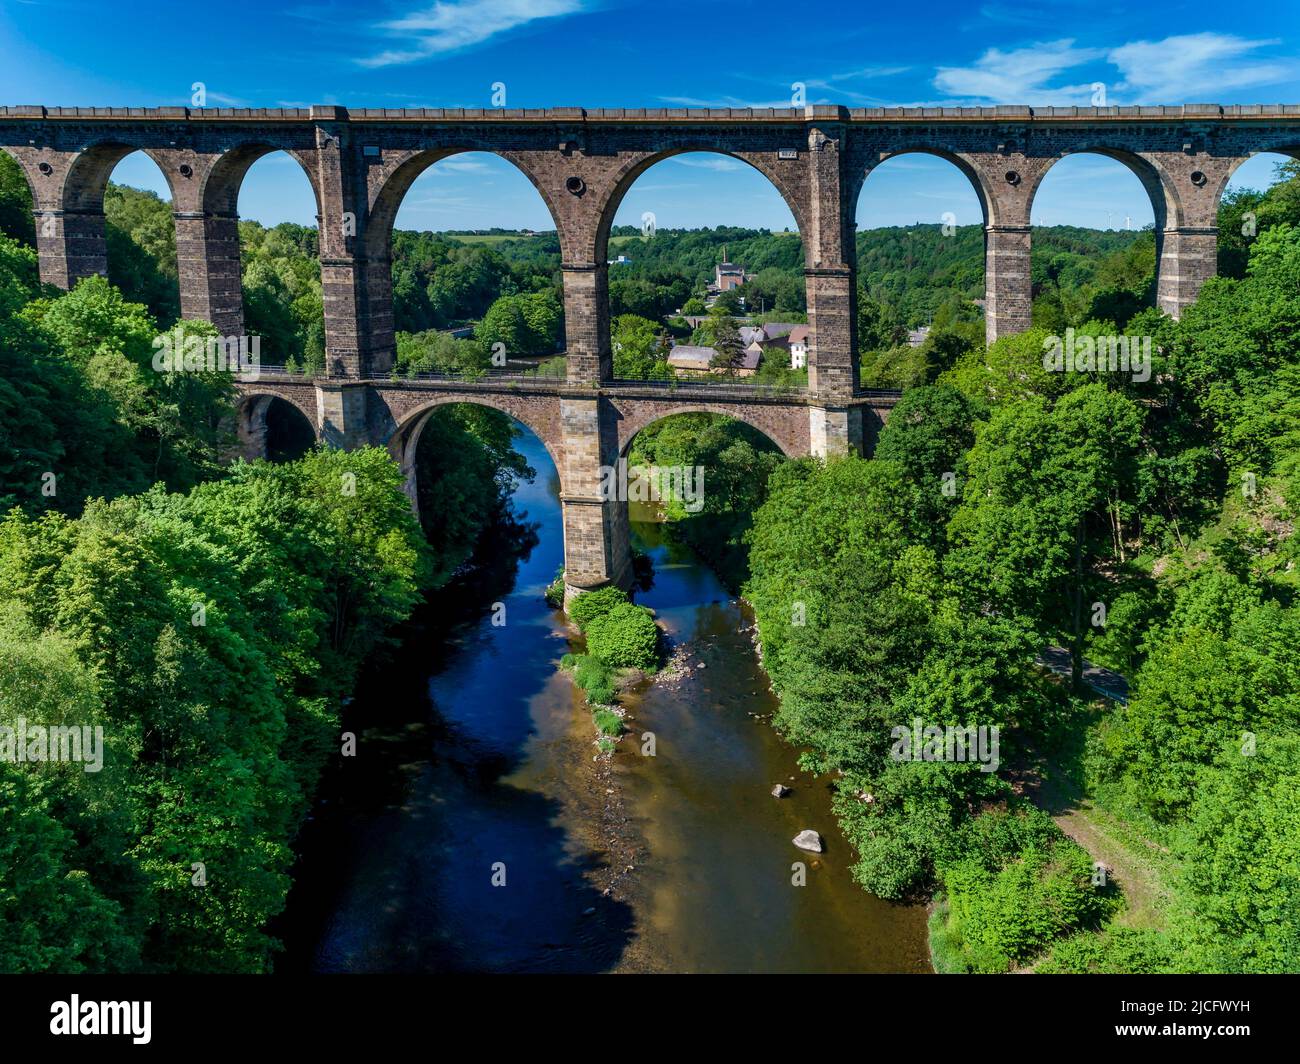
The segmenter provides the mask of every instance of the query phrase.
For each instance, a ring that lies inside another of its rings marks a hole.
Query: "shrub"
[[[561,566],[553,580],[544,591],[544,599],[548,606],[554,609],[561,609],[563,605],[565,589],[564,570]]]
[[[611,679],[604,679],[590,685],[585,688],[588,703],[594,705],[611,705],[615,699],[616,689]]]
[[[1034,970],[1041,974],[1162,974],[1189,970],[1178,959],[1173,945],[1165,932],[1156,930],[1111,927],[1100,935],[1089,932],[1081,932],[1057,942],[1052,951]]]
[[[589,624],[596,618],[604,615],[616,607],[628,603],[628,596],[620,589],[612,585],[578,595],[574,599],[568,611],[570,617],[582,632],[586,632]]]
[[[615,679],[612,671],[603,661],[591,655],[570,655],[565,655],[561,663],[563,667],[571,667],[574,672],[574,680],[584,691],[589,703],[607,705],[613,703],[615,696]]]
[[[611,671],[604,662],[593,656],[585,655],[565,655],[570,658],[575,677],[575,682],[585,689],[596,683],[612,682]]]
[[[929,945],[932,965],[938,974],[968,974],[971,970],[971,966],[963,948],[960,936],[948,923],[948,909],[945,901],[939,899],[928,921]]]
[[[616,737],[622,733],[623,728],[622,719],[612,710],[600,708],[593,711],[593,722],[598,730],[603,736]]]
[[[611,666],[653,670],[657,661],[658,629],[649,611],[642,607],[625,602],[590,621],[586,630],[588,651]]]
[[[981,857],[969,857],[944,870],[949,902],[948,932],[959,935],[971,967],[978,972],[1000,972],[1030,959],[1056,937],[1097,924],[1113,906],[1110,899],[1091,886],[1092,864],[1088,853],[1072,841],[1062,838],[1047,849],[1032,848],[994,873]]]

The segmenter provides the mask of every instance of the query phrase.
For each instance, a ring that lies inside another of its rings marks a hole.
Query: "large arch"
[[[1057,163],[1070,156],[1091,154],[1106,157],[1118,162],[1131,171],[1141,184],[1150,200],[1155,223],[1158,257],[1162,231],[1168,227],[1176,227],[1184,224],[1184,212],[1175,180],[1159,162],[1140,153],[1099,143],[1085,143],[1078,146],[1073,146],[1045,159],[1044,164],[1028,177],[1026,193],[1026,217],[1031,216],[1035,197],[1045,178]]]
[[[414,506],[416,502],[416,457],[421,435],[432,413],[443,406],[460,404],[480,406],[500,412],[529,429],[544,445],[563,483],[564,479],[563,448],[557,403],[552,399],[539,403],[526,396],[451,393],[435,396],[419,395],[411,404],[398,411],[390,431],[377,442],[386,447],[401,469],[406,491]]]
[[[1238,158],[1233,159],[1223,173],[1215,193],[1217,199],[1221,199],[1223,195],[1241,167],[1260,156],[1269,155],[1277,155],[1300,161],[1300,141],[1284,141],[1274,146],[1258,148]]]
[[[811,453],[808,408],[748,403],[735,405],[723,402],[638,399],[624,406],[615,399],[610,402],[617,412],[617,446],[619,455],[624,457],[635,435],[651,424],[680,414],[706,412],[729,417],[744,423],[770,440],[787,458],[796,458]]]
[[[766,195],[783,205],[794,225],[802,246],[802,267],[805,271],[811,263],[812,253],[804,237],[808,220],[802,188],[796,189],[771,162],[772,154],[742,151],[706,137],[696,140],[693,136],[658,152],[634,154],[622,159],[610,176],[609,192],[601,203],[595,231],[595,268],[601,279],[595,289],[597,342],[601,350],[609,352],[609,376],[614,379],[638,379],[647,375],[644,370],[629,369],[626,363],[621,372],[615,369],[616,359],[612,332],[617,300],[610,287],[623,279],[620,274],[627,267],[608,265],[611,233],[620,210],[632,195],[639,180],[660,165],[688,156],[705,156],[742,170],[746,178],[757,175]],[[634,313],[653,320],[662,330],[664,316],[678,309],[661,303],[652,310],[638,308]],[[715,215],[711,224],[728,223],[744,227],[750,224],[748,220],[728,219]],[[682,273],[689,284],[682,301],[696,293],[694,280]],[[714,211],[719,205],[718,189],[710,189]],[[735,174],[726,174],[718,180],[735,184]],[[697,165],[711,165],[698,160],[685,160]]]
[[[167,185],[172,203],[177,202],[177,190],[174,177],[167,164],[167,159],[156,150],[115,140],[105,140],[89,146],[76,155],[67,170],[58,196],[64,212],[84,214],[102,213],[104,195],[112,172],[123,159],[138,151],[152,160],[157,166]]]
[[[398,212],[408,192],[417,179],[435,164],[456,156],[473,153],[491,154],[506,161],[528,180],[545,204],[558,233],[560,229],[558,221],[559,213],[547,187],[539,180],[521,153],[490,146],[466,142],[460,145],[389,153],[383,164],[374,168],[368,179],[368,208],[364,239],[365,256],[371,261],[387,261],[391,254],[391,237]]]
[[[630,156],[613,172],[610,187],[600,207],[594,236],[593,261],[600,263],[607,261],[609,235],[619,207],[636,180],[653,166],[679,155],[694,153],[715,154],[735,159],[748,165],[766,178],[782,198],[794,219],[801,234],[807,232],[809,222],[802,197],[770,162],[771,153],[741,151],[728,145],[724,139],[702,136],[689,138],[668,148]]]
[[[396,309],[394,305],[392,267],[392,236],[400,208],[411,188],[422,175],[438,163],[461,155],[481,153],[501,159],[527,180],[544,205],[557,234],[561,234],[556,206],[550,193],[527,162],[525,154],[467,140],[450,146],[392,151],[385,153],[381,162],[370,167],[367,178],[367,216],[361,238],[372,365],[380,372],[391,369],[396,357]]]
[[[321,190],[313,168],[314,156],[296,149],[257,140],[240,143],[222,153],[202,175],[197,198],[204,212],[213,216],[238,218],[238,205],[240,189],[249,170],[257,161],[272,153],[281,152],[296,161],[306,177],[315,197],[317,217],[321,215]]]
[[[984,226],[999,224],[1001,220],[996,217],[997,198],[987,184],[984,172],[966,155],[940,146],[922,143],[903,147],[892,151],[883,151],[864,167],[855,169],[852,176],[853,183],[845,189],[845,203],[854,207],[855,213],[869,178],[877,170],[892,161],[910,155],[921,155],[941,159],[953,166],[968,179],[981,208]]]

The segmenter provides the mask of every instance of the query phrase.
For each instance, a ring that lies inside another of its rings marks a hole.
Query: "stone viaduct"
[[[240,431],[248,451],[259,451],[270,401],[280,397],[302,411],[318,437],[340,447],[382,443],[413,477],[415,448],[428,412],[444,402],[473,402],[501,409],[534,430],[546,444],[561,475],[568,583],[574,591],[628,578],[626,510],[599,497],[599,469],[616,461],[637,429],[678,411],[708,409],[739,416],[770,436],[788,455],[868,448],[895,397],[859,388],[856,337],[855,213],[861,186],[874,168],[894,156],[920,152],[950,160],[970,179],[982,208],[985,232],[986,330],[989,341],[1028,328],[1030,317],[1030,212],[1036,190],[1053,163],[1069,154],[1091,152],[1117,159],[1137,176],[1151,198],[1156,224],[1159,306],[1176,317],[1215,271],[1218,201],[1235,168],[1257,151],[1300,155],[1300,105],[1184,105],[1098,108],[1064,107],[587,110],[350,109],[337,106],[279,109],[0,107],[0,146],[19,162],[32,191],[42,280],[64,287],[107,269],[102,197],[111,171],[124,156],[140,149],[158,164],[171,189],[183,317],[212,321],[224,336],[244,333],[236,204],[243,176],[261,155],[282,149],[303,168],[316,196],[326,337],[326,371],[315,380],[270,373],[241,387]],[[675,153],[714,151],[745,161],[768,178],[788,204],[802,236],[810,334],[807,393],[771,395],[754,388],[661,387],[612,379],[606,260],[610,227],[623,194],[645,169]],[[465,382],[391,379],[395,348],[391,284],[391,231],[402,198],[418,175],[442,158],[466,151],[491,151],[515,165],[536,188],[553,216],[561,247],[568,378]]]

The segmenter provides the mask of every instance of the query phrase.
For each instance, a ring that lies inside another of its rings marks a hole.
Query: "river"
[[[478,551],[479,564],[434,596],[403,630],[401,646],[366,672],[344,722],[359,735],[358,754],[329,776],[301,838],[293,891],[278,930],[286,945],[276,971],[357,972],[882,972],[929,972],[923,908],[892,905],[863,892],[850,878],[851,851],[832,820],[828,784],[797,769],[796,752],[767,723],[777,705],[751,647],[752,616],[690,551],[666,540],[659,524],[633,522],[634,536],[654,561],[654,585],[636,600],[654,609],[685,665],[623,696],[629,729],[610,762],[596,760],[590,712],[557,659],[570,648],[563,616],[545,606],[541,593],[563,560],[558,480],[543,445],[527,432],[517,444],[539,476],[517,488],[513,503],[519,524],[498,530]],[[827,852],[804,854],[790,842],[803,827],[821,832]],[[769,795],[777,781],[793,788],[785,800]],[[794,885],[796,861],[804,865],[807,885]]]

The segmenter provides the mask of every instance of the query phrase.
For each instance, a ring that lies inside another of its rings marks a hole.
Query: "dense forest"
[[[267,971],[279,947],[267,927],[285,905],[295,839],[325,766],[347,750],[339,715],[363,662],[385,649],[391,629],[465,561],[481,531],[500,519],[517,477],[532,475],[512,445],[517,429],[494,411],[449,406],[430,417],[419,453],[423,535],[403,490],[401,473],[383,448],[311,451],[297,461],[228,464],[234,394],[228,373],[154,371],[154,338],[177,317],[170,209],[145,193],[112,187],[106,198],[110,276],[84,279],[69,293],[39,284],[26,186],[6,156],[0,156],[0,545],[0,892],[0,972]],[[320,349],[320,290],[314,229],[244,225],[246,307],[255,327],[300,359]],[[22,760],[13,748],[59,727],[103,729],[100,766]],[[182,336],[216,335],[207,323],[184,322]]]
[[[859,233],[863,380],[907,387],[871,458],[786,461],[752,429],[707,415],[664,421],[637,436],[634,460],[707,467],[706,507],[675,526],[756,608],[764,662],[782,702],[776,725],[836,787],[836,811],[857,852],[854,876],[882,898],[933,898],[933,960],[940,971],[1300,971],[1300,633],[1293,504],[1300,474],[1300,174],[1292,164],[1274,188],[1224,198],[1220,273],[1176,322],[1154,309],[1154,237],[1058,228],[1034,232],[1034,329],[985,347],[979,309],[983,248],[978,228],[911,227]],[[277,949],[265,926],[283,906],[295,834],[324,763],[339,749],[339,706],[360,666],[419,599],[457,567],[525,468],[502,417],[449,412],[426,430],[421,460],[422,530],[384,451],[313,451],[295,462],[226,464],[231,387],[223,375],[151,373],[151,339],[178,316],[169,205],[148,194],[112,186],[106,199],[110,272],[64,293],[38,284],[29,203],[13,164],[0,158],[0,578],[0,720],[101,722],[109,739],[102,773],[1,763],[0,970],[267,970]],[[400,370],[482,371],[492,342],[525,354],[553,354],[564,331],[553,233],[480,243],[401,231],[393,237]],[[724,229],[688,233],[615,231],[610,286],[617,357],[649,376],[663,360],[662,317],[690,307],[723,252],[755,273],[746,302],[792,320],[804,311],[798,235]],[[241,222],[246,316],[268,359],[312,369],[324,353],[315,231]],[[1149,375],[1045,369],[1044,340],[1068,327],[1089,338],[1125,333],[1152,339]],[[898,757],[895,729],[913,723],[999,729],[1000,765]],[[1088,661],[1128,677],[1128,701],[1097,698],[1082,679]],[[611,661],[628,649],[601,614],[593,623]],[[1062,647],[1072,667],[1061,677],[1037,663],[1046,648]],[[907,327],[932,325],[919,348],[902,343]],[[440,330],[469,322],[475,338],[453,342]],[[1073,840],[1082,817],[1093,849]]]

